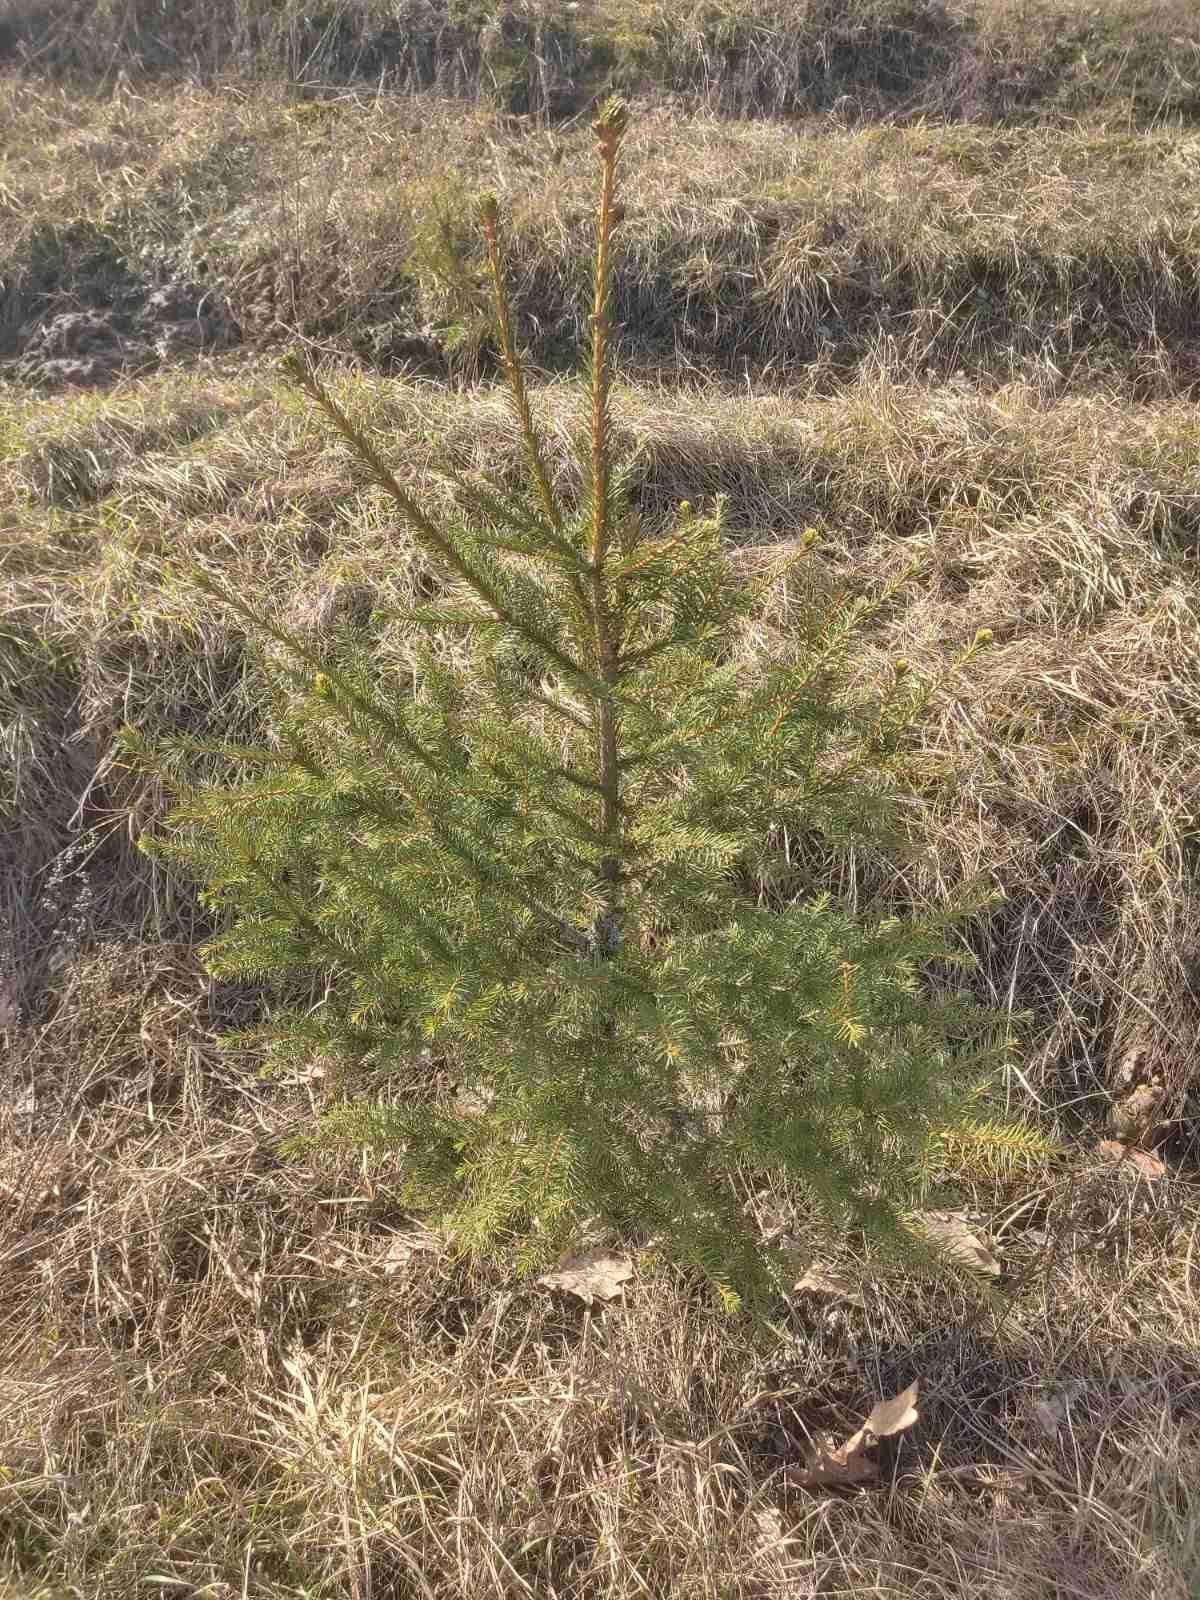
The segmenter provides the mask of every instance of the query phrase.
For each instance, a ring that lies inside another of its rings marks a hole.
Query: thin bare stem
[[[591,408],[591,577],[597,673],[602,683],[614,692],[621,676],[620,621],[610,605],[606,561],[611,539],[609,401],[611,378],[609,357],[612,231],[620,216],[615,205],[616,163],[621,140],[628,123],[628,112],[620,101],[609,102],[595,124],[601,169],[595,273],[595,295],[592,319]],[[611,845],[598,866],[603,907],[594,930],[595,953],[609,958],[619,944],[621,796],[618,742],[619,714],[615,693],[601,695],[597,719],[597,752],[602,801],[601,832]]]
[[[561,535],[563,522],[561,509],[552,488],[529,402],[523,364],[516,350],[509,305],[504,287],[499,236],[499,209],[495,196],[489,193],[480,202],[480,212],[489,266],[495,312],[503,362],[510,386],[523,444],[546,518],[555,533]]]

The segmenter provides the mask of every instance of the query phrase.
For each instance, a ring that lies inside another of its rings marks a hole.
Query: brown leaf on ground
[[[1061,1396],[1052,1394],[1045,1398],[1034,1401],[1031,1408],[1033,1419],[1046,1439],[1056,1440],[1066,1415],[1066,1404]]]
[[[856,1486],[876,1481],[878,1477],[878,1461],[871,1452],[881,1439],[892,1436],[909,1428],[919,1419],[917,1406],[918,1384],[915,1380],[910,1386],[896,1396],[879,1401],[862,1427],[840,1446],[818,1443],[812,1449],[805,1466],[786,1469],[785,1478],[790,1486],[802,1488]]]
[[[390,1235],[377,1261],[377,1266],[385,1276],[392,1276],[403,1270],[416,1254],[435,1253],[439,1250],[439,1242],[435,1235],[421,1228],[415,1228],[396,1232]]]
[[[928,1241],[959,1264],[991,1276],[999,1275],[1001,1268],[999,1260],[969,1227],[964,1213],[947,1211],[926,1211],[917,1214],[915,1222]]]
[[[573,1295],[589,1306],[596,1301],[611,1301],[623,1293],[625,1283],[633,1274],[632,1261],[626,1256],[603,1248],[569,1254],[553,1269],[536,1280],[542,1286]]]
[[[758,1509],[753,1514],[753,1519],[758,1535],[756,1542],[760,1549],[774,1549],[786,1541],[782,1515],[778,1507],[771,1506]]]
[[[920,1418],[917,1406],[918,1382],[914,1380],[904,1391],[889,1399],[881,1399],[874,1407],[867,1420],[863,1432],[869,1434],[876,1440],[892,1436],[911,1427]]]
[[[1117,1140],[1135,1145],[1149,1143],[1161,1125],[1163,1108],[1167,1098],[1166,1089],[1161,1083],[1149,1081],[1138,1084],[1109,1107],[1108,1124]]]
[[[1165,1177],[1167,1170],[1165,1163],[1153,1153],[1113,1140],[1103,1140],[1096,1145],[1096,1153],[1105,1161],[1121,1167],[1128,1172],[1151,1181]]]
[[[850,1450],[850,1441],[839,1447],[833,1447],[827,1442],[813,1445],[805,1466],[786,1468],[784,1476],[789,1486],[799,1488],[838,1487],[851,1487],[876,1482],[878,1478],[878,1462],[861,1449]]]
[[[793,1285],[793,1293],[811,1293],[842,1301],[865,1309],[865,1300],[860,1290],[846,1278],[819,1265],[814,1265]]]

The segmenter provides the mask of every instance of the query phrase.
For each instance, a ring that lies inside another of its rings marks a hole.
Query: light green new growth
[[[500,349],[527,463],[528,494],[460,479],[458,516],[430,512],[304,363],[292,372],[376,481],[446,584],[442,598],[414,612],[413,681],[392,682],[365,655],[326,660],[231,596],[227,601],[289,648],[306,675],[273,748],[257,751],[241,788],[197,788],[182,797],[169,850],[203,873],[212,902],[232,915],[207,952],[214,973],[275,978],[318,971],[325,979],[318,1009],[274,1023],[284,1048],[327,1051],[364,1069],[328,1125],[344,1136],[393,1146],[412,1201],[437,1210],[473,1251],[515,1244],[523,1266],[544,1260],[597,1219],[700,1267],[729,1300],[772,1280],[773,1264],[746,1218],[745,1196],[770,1181],[795,1185],[828,1219],[893,1239],[953,1131],[1003,1147],[1007,1132],[969,1119],[990,1018],[929,997],[926,972],[950,957],[945,920],[865,920],[807,882],[803,855],[884,827],[903,771],[905,736],[930,687],[904,663],[873,700],[850,692],[850,655],[868,606],[805,607],[793,568],[808,557],[810,539],[751,582],[723,544],[719,513],[683,509],[668,536],[650,537],[624,495],[611,451],[612,285],[624,106],[612,102],[596,122],[599,175],[589,435],[581,444],[582,494],[559,491],[535,421],[504,289],[499,207],[490,196],[481,207]],[[746,626],[764,629],[763,599],[787,582],[792,620],[768,651],[746,649]],[[386,1107],[370,1084],[389,1077]]]

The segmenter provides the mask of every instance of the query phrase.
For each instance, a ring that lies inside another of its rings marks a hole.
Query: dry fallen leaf
[[[1043,1435],[1049,1440],[1057,1439],[1060,1428],[1066,1416],[1066,1406],[1062,1396],[1052,1395],[1047,1398],[1036,1400],[1031,1408],[1034,1419]]]
[[[1001,1272],[1000,1261],[969,1227],[964,1213],[945,1211],[926,1211],[916,1214],[915,1223],[930,1242],[955,1261],[976,1271],[995,1276]]]
[[[876,1440],[892,1436],[911,1427],[920,1418],[916,1403],[918,1394],[918,1381],[914,1382],[899,1394],[889,1399],[881,1399],[872,1410],[862,1432],[871,1435]]]
[[[764,1550],[775,1548],[786,1542],[782,1516],[778,1508],[771,1506],[754,1511],[753,1518],[759,1536],[757,1542],[760,1548]]]
[[[917,1408],[918,1382],[914,1383],[896,1396],[878,1402],[862,1427],[840,1446],[832,1447],[826,1441],[815,1445],[804,1467],[787,1469],[786,1480],[795,1487],[848,1486],[877,1481],[878,1461],[869,1452],[880,1440],[906,1430],[918,1420],[919,1413]]]
[[[1163,1108],[1167,1097],[1165,1088],[1159,1083],[1143,1082],[1134,1087],[1131,1092],[1110,1106],[1107,1121],[1118,1141],[1136,1145],[1147,1141],[1161,1124]]]
[[[626,1256],[601,1248],[567,1255],[554,1269],[537,1279],[539,1285],[574,1295],[589,1306],[597,1300],[611,1301],[623,1292],[624,1285],[633,1273],[632,1261]]]
[[[861,1450],[851,1452],[846,1444],[837,1448],[825,1442],[812,1446],[806,1466],[785,1469],[785,1478],[791,1486],[800,1488],[833,1487],[847,1487],[876,1481],[878,1476],[878,1462]]]
[[[793,1287],[793,1293],[812,1293],[843,1301],[865,1309],[865,1300],[861,1292],[847,1279],[818,1265],[813,1265]]]
[[[394,1232],[388,1240],[385,1248],[376,1262],[386,1277],[400,1272],[416,1254],[437,1252],[438,1242],[436,1236],[420,1228]]]
[[[1105,1161],[1120,1165],[1126,1171],[1152,1181],[1164,1177],[1167,1170],[1164,1162],[1152,1153],[1114,1140],[1103,1140],[1096,1145],[1096,1152]]]

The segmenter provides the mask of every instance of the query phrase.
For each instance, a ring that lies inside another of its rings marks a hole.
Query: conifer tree
[[[906,740],[931,686],[901,664],[874,696],[852,690],[851,656],[869,605],[805,606],[797,589],[788,626],[766,651],[745,648],[766,599],[809,556],[806,542],[765,573],[745,574],[722,538],[720,510],[683,507],[666,536],[645,531],[612,457],[612,311],[619,152],[629,113],[612,101],[596,121],[599,191],[590,359],[590,424],[580,449],[582,491],[560,493],[534,413],[504,283],[501,221],[494,197],[480,207],[498,345],[525,456],[524,493],[458,476],[452,517],[428,510],[306,362],[293,361],[292,373],[373,479],[445,582],[441,596],[410,611],[412,674],[403,684],[349,649],[330,661],[234,595],[224,598],[291,654],[299,686],[272,747],[243,752],[245,781],[186,790],[166,850],[201,875],[227,922],[206,953],[214,973],[272,979],[322,973],[324,1002],[270,1026],[280,1049],[327,1052],[362,1069],[329,1124],[340,1136],[393,1146],[413,1200],[437,1211],[469,1250],[514,1245],[525,1266],[546,1260],[590,1220],[659,1240],[732,1298],[771,1279],[772,1263],[745,1219],[744,1194],[757,1183],[791,1183],[826,1217],[892,1238],[949,1130],[968,1131],[991,1019],[930,995],[927,970],[950,958],[946,918],[867,918],[808,886],[790,851],[797,837],[834,846],[887,826],[903,782]],[[369,1087],[382,1073],[400,1084],[383,1109]]]

